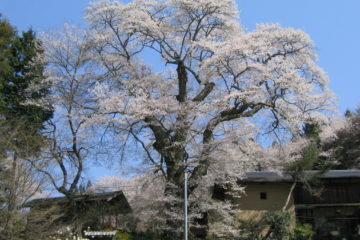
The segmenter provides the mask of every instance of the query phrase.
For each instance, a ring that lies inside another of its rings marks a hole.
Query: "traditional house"
[[[239,218],[257,218],[266,211],[273,210],[279,210],[283,208],[287,202],[288,198],[290,198],[287,205],[287,210],[295,213],[294,198],[290,191],[293,183],[292,177],[288,175],[281,175],[277,173],[273,172],[267,172],[264,171],[260,172],[247,172],[245,177],[237,182],[245,188],[245,192],[244,196],[238,199],[237,203],[241,211],[239,214]]]
[[[30,208],[30,212],[28,221],[30,222],[29,226],[34,226],[32,230],[44,231],[44,228],[51,228],[49,232],[58,232],[60,233],[70,225],[77,232],[81,231],[85,234],[93,234],[92,239],[107,239],[109,234],[101,235],[101,232],[95,230],[102,230],[106,228],[111,228],[115,229],[120,225],[122,225],[122,219],[124,215],[132,211],[128,202],[122,191],[114,191],[116,192],[97,193],[78,195],[70,199],[65,197],[59,197],[36,199],[28,202],[23,206]],[[48,227],[47,223],[51,223]]]
[[[304,176],[313,180],[305,181],[299,181],[293,191],[290,190],[295,180],[288,174],[283,175],[272,172],[247,172],[245,178],[239,180],[239,184],[245,186],[246,195],[238,200],[239,207],[241,211],[238,218],[250,218],[259,217],[264,211],[281,209],[286,205],[286,209],[293,214],[298,222],[311,224],[316,235],[316,239],[330,239],[335,236],[341,237],[344,239],[360,239],[360,170],[331,170],[324,173],[316,171],[305,171]]]

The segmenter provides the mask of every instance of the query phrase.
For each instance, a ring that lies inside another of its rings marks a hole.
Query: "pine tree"
[[[19,222],[25,223],[19,215],[19,210],[20,206],[25,199],[36,192],[37,187],[32,188],[35,176],[30,166],[26,165],[25,159],[36,155],[44,143],[44,139],[41,134],[41,131],[44,127],[44,122],[52,117],[52,111],[50,106],[38,106],[29,102],[42,99],[49,93],[48,86],[39,84],[44,77],[43,72],[44,67],[42,62],[38,61],[41,57],[42,51],[41,44],[36,38],[35,34],[31,29],[19,35],[14,27],[5,19],[0,16],[0,181],[1,185],[0,194],[0,233],[0,239],[22,239],[20,232],[25,228],[18,228],[22,225]],[[30,92],[29,88],[37,89]],[[26,189],[22,186],[27,186]]]
[[[44,65],[36,60],[43,52],[40,42],[36,38],[34,31],[30,29],[19,36],[14,28],[5,20],[0,18],[0,64],[1,68],[0,73],[0,114],[2,118],[10,121],[16,118],[20,118],[25,120],[29,123],[28,127],[35,131],[42,129],[44,121],[48,120],[52,115],[52,111],[42,106],[37,106],[29,104],[24,104],[29,100],[35,100],[43,98],[48,94],[48,86],[38,87],[37,91],[29,93],[26,90],[32,85],[36,85],[44,78],[43,73]]]

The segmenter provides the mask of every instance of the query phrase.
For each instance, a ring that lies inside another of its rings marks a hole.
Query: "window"
[[[260,199],[262,200],[266,200],[267,198],[267,193],[265,192],[260,192]]]

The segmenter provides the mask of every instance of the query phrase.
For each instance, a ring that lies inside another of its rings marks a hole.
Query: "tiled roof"
[[[239,182],[292,182],[293,177],[289,174],[284,174],[276,172],[264,171],[259,171],[255,172],[246,172],[244,177],[240,179],[239,178]],[[360,170],[356,169],[353,169],[349,170],[330,170],[323,173],[322,172],[313,170],[309,171],[304,171],[304,174],[307,175],[311,176],[312,175],[319,174],[319,177],[325,179],[351,178],[360,178]]]
[[[122,191],[113,191],[115,192],[94,193],[88,194],[78,195],[73,198],[76,202],[81,202],[102,201],[110,201],[115,198],[119,197],[123,203],[125,208],[130,208],[129,204],[128,204],[127,200]],[[51,198],[45,198],[35,199],[28,202],[24,204],[24,207],[31,207],[41,205],[46,205],[59,204],[68,202],[68,199],[65,197],[53,197]]]

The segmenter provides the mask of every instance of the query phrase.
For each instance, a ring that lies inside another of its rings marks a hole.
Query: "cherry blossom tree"
[[[148,161],[158,173],[162,173],[166,181],[164,192],[167,199],[173,199],[166,204],[167,224],[171,237],[181,232],[181,218],[175,217],[181,211],[184,171],[190,171],[189,188],[190,197],[201,186],[211,166],[216,160],[213,153],[221,149],[256,141],[259,136],[268,136],[272,139],[285,139],[300,130],[304,120],[325,121],[324,113],[332,104],[332,94],[327,87],[328,79],[322,69],[317,66],[313,42],[303,31],[282,27],[276,24],[260,24],[253,32],[245,32],[239,24],[237,8],[234,0],[164,0],[160,1],[136,0],[126,4],[115,1],[104,0],[90,4],[86,11],[85,18],[89,25],[84,45],[88,46],[84,52],[69,51],[70,54],[81,54],[88,57],[87,61],[93,63],[91,71],[79,71],[93,84],[88,85],[87,101],[80,99],[73,99],[77,106],[87,110],[90,117],[89,124],[107,123],[117,135],[127,140],[131,139],[142,148]]]
[[[86,50],[89,46],[85,43],[86,36],[77,31],[70,26],[65,26],[63,32],[55,32],[43,35],[42,39],[45,50],[44,56],[41,60],[48,66],[45,73],[47,77],[44,83],[50,86],[52,94],[46,100],[51,102],[56,110],[54,119],[48,121],[43,134],[47,141],[46,147],[42,147],[41,156],[30,160],[31,165],[46,177],[56,190],[71,199],[76,193],[78,185],[80,182],[84,167],[84,162],[88,153],[90,138],[83,137],[88,133],[84,130],[83,125],[86,121],[85,111],[76,104],[82,101],[89,101],[86,97],[86,89],[91,85],[91,81],[87,81],[87,69],[91,67],[91,63],[87,60]],[[30,86],[29,91],[33,91]]]

